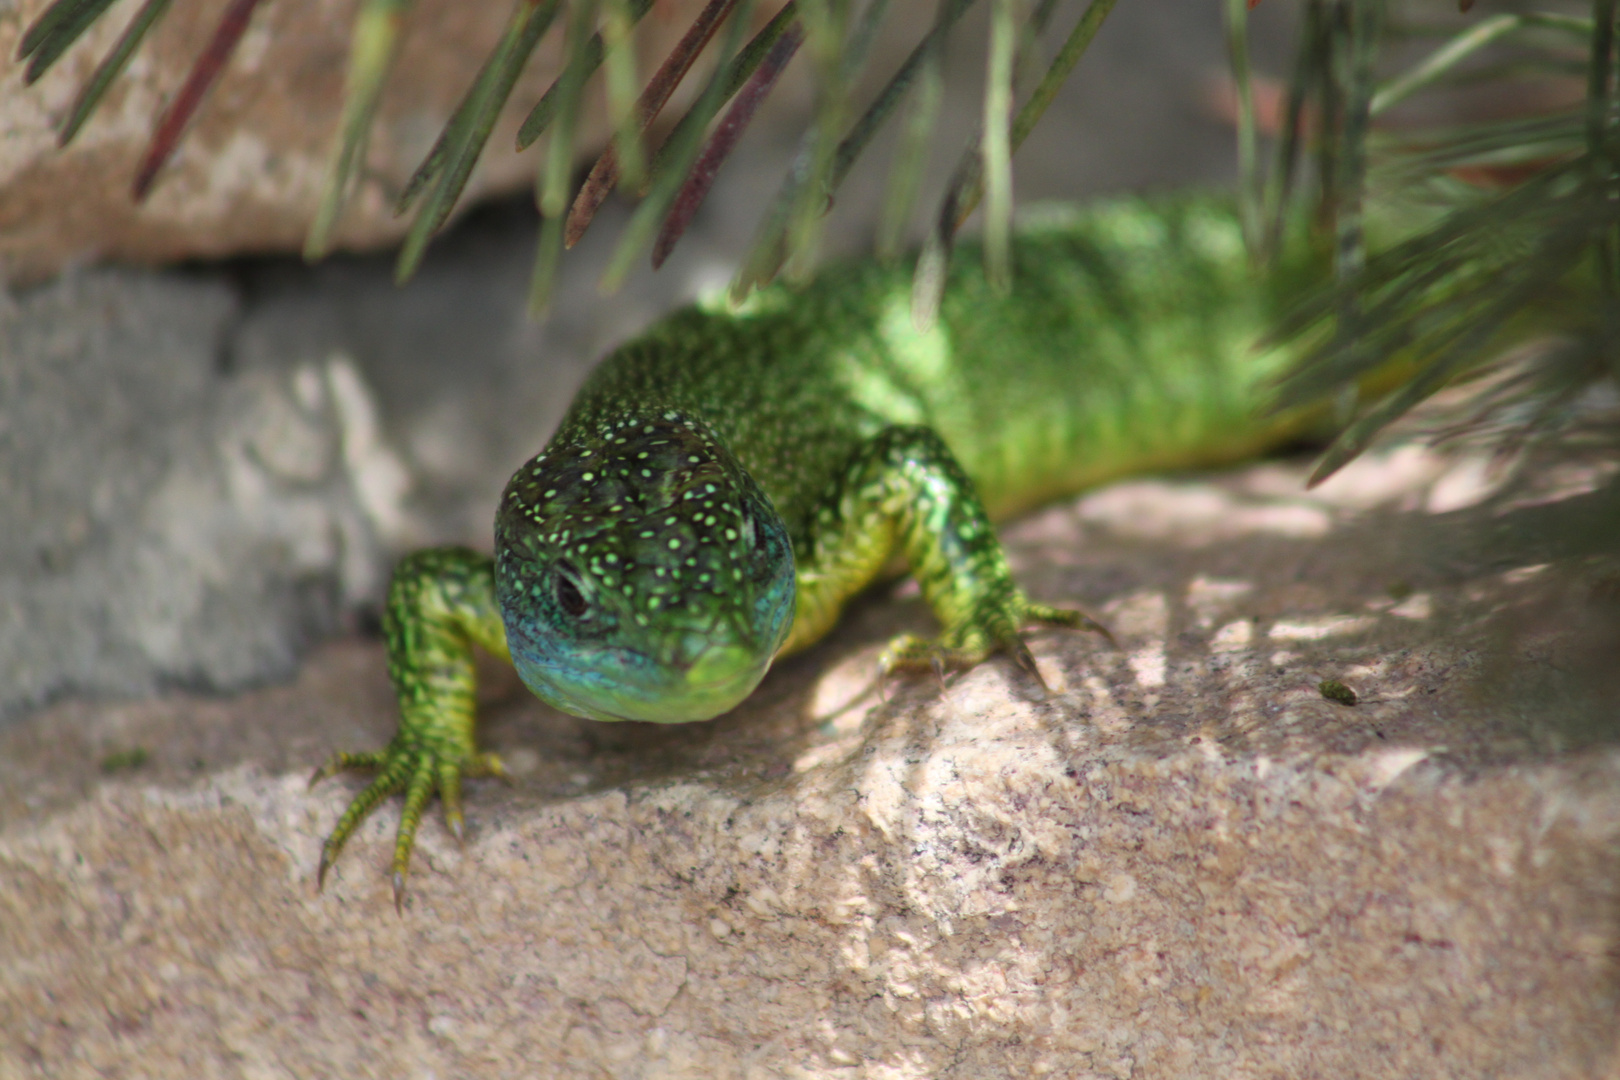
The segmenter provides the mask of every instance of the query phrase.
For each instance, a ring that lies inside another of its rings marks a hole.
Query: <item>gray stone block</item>
[[[365,440],[370,402],[352,366],[339,358],[278,373],[220,371],[219,355],[240,313],[240,303],[218,278],[105,269],[72,274],[14,299],[0,315],[0,655],[0,714],[68,692],[137,695],[168,683],[223,690],[291,673],[303,645],[335,629],[344,604],[376,587],[377,549],[366,501],[378,502],[388,465]]]

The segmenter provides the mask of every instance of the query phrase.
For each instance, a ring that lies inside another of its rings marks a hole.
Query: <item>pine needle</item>
[[[912,97],[902,125],[901,141],[890,167],[876,246],[877,257],[886,261],[898,257],[920,188],[924,168],[943,96],[943,75],[939,48],[929,48],[922,57],[915,76],[916,92]],[[928,36],[930,41],[938,41],[940,23],[950,9],[953,0],[940,0],[936,15],[935,31]]]
[[[1458,34],[1424,60],[1399,77],[1381,86],[1371,102],[1371,113],[1376,116],[1424,89],[1455,76],[1460,64],[1495,42],[1527,29],[1551,29],[1589,39],[1592,31],[1592,21],[1540,13],[1496,15]]]
[[[432,183],[407,234],[396,264],[395,277],[398,282],[408,280],[419,266],[431,236],[444,224],[453,210],[528,57],[554,20],[560,0],[520,0],[498,44],[413,181],[401,202]]]
[[[56,0],[25,32],[20,43],[17,58],[30,60],[24,75],[24,85],[33,85],[111,5],[114,0]]]
[[[521,125],[517,137],[517,147],[520,151],[535,142],[548,128],[558,112],[561,75],[545,92]],[[587,80],[603,62],[605,51],[602,35],[596,32],[585,44],[581,54],[567,54],[568,65],[579,60],[583,65],[584,76]],[[627,10],[631,24],[638,23],[651,7],[653,0],[627,0]]]
[[[172,0],[147,0],[126,27],[113,48],[97,67],[80,91],[61,126],[58,142],[59,147],[66,147],[73,139],[105,95],[106,91],[127,66],[136,49],[147,33],[166,12]]]
[[[889,9],[889,0],[869,0],[858,22],[847,32],[848,2],[824,4],[821,18],[806,20],[807,34],[816,63],[818,87],[815,117],[801,149],[806,165],[799,174],[802,179],[788,204],[785,240],[786,266],[789,278],[802,282],[813,272],[819,251],[825,216],[832,203],[834,191],[842,176],[832,180],[840,165],[841,133],[850,113],[850,90],[861,78],[871,46]]]
[[[1012,157],[1010,127],[1012,116],[1014,53],[1017,40],[1018,0],[994,0],[983,105],[981,152],[984,185],[987,196],[983,249],[988,282],[995,291],[1005,293],[1011,288],[1011,223],[1013,192]]]
[[[621,173],[630,187],[639,188],[644,180],[645,162],[641,136],[642,125],[638,107],[638,83],[635,44],[635,22],[631,17],[627,0],[604,0],[605,86],[609,124],[614,133],[613,142]]]
[[[824,205],[829,204],[843,180],[884,122],[898,108],[917,73],[943,45],[952,26],[975,0],[942,0],[944,10],[929,33],[921,40],[838,146],[824,185]],[[757,231],[756,238],[732,283],[729,298],[738,303],[749,291],[774,279],[790,252],[786,239],[793,208],[799,204],[800,194],[809,183],[814,151],[811,134],[806,135],[783,183]]]
[[[1067,77],[1091,43],[1116,0],[1092,0],[1012,123],[1009,131],[1011,152],[1016,152],[1048,108]],[[975,208],[984,191],[983,161],[976,139],[960,160],[942,203],[924,253],[948,263],[956,233]],[[914,321],[921,329],[931,326],[936,316],[946,276],[942,268],[926,278],[919,274],[913,284],[912,311]],[[1031,18],[1037,23],[1037,34],[1052,10],[1051,4],[1042,4]]]
[[[402,24],[415,0],[366,0],[356,16],[351,42],[343,111],[340,119],[338,145],[331,158],[320,202],[302,252],[306,261],[314,262],[329,252],[331,234],[351,193],[364,160],[369,135],[382,90],[397,57]]]
[[[721,166],[732,151],[757,110],[797,51],[803,39],[802,29],[794,25],[777,41],[753,75],[736,97],[694,166],[677,196],[654,245],[652,259],[653,269],[660,268],[686,229],[711,188]]]
[[[639,122],[638,135],[646,132],[732,7],[736,0],[709,0],[644,89],[637,103]],[[620,180],[617,149],[611,143],[598,158],[576,198],[567,220],[564,236],[564,247],[572,248],[584,234],[595,215]],[[773,24],[784,17],[779,13]],[[793,8],[791,2],[784,11]]]
[[[134,199],[139,203],[146,199],[158,174],[175,149],[186,127],[226,65],[247,28],[260,0],[230,0],[203,52],[195,62],[184,84],[159,119],[153,136],[138,168],[132,187]]]
[[[1262,193],[1259,180],[1256,118],[1247,40],[1247,18],[1251,5],[1248,0],[1224,0],[1224,24],[1229,60],[1237,102],[1238,203],[1242,232],[1251,257],[1259,259],[1263,244],[1260,223]]]
[[[529,311],[536,316],[548,307],[562,250],[562,219],[568,203],[568,186],[574,158],[575,139],[585,83],[591,72],[587,63],[584,46],[596,17],[596,0],[572,0],[563,55],[572,58],[558,79],[557,115],[537,183],[537,204],[542,216],[542,228],[529,294]]]
[[[735,93],[752,73],[752,66],[745,72],[738,62],[745,58],[737,52],[752,9],[752,0],[740,0],[726,30],[720,61],[699,97],[661,149],[652,169],[651,189],[628,223],[599,283],[599,289],[606,294],[616,291],[627,276],[635,258],[649,243],[674,200],[700,149],[704,129],[726,100]],[[762,54],[751,63],[755,68],[765,58]]]

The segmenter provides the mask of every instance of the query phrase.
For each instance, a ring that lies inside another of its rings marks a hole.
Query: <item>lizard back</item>
[[[938,320],[920,330],[911,316],[911,264],[859,263],[826,271],[802,291],[779,285],[757,293],[736,311],[704,303],[679,312],[607,358],[586,384],[562,426],[586,428],[635,400],[658,400],[705,417],[769,496],[795,538],[854,448],[892,424],[919,425],[937,429],[968,472],[992,516],[998,519],[1117,476],[1163,467],[1214,464],[1252,454],[1300,425],[1297,416],[1259,422],[1255,413],[1289,356],[1255,344],[1305,271],[1303,266],[1261,277],[1249,268],[1236,213],[1215,199],[1161,203],[1132,199],[1081,210],[1065,208],[1026,214],[1014,244],[1014,286],[1006,293],[992,288],[973,244],[956,253]]]

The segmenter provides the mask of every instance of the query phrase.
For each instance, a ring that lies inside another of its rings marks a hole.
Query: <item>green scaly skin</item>
[[[698,306],[679,311],[610,356],[586,383],[547,449],[515,473],[497,512],[495,560],[461,548],[417,552],[396,569],[384,614],[391,676],[401,703],[401,729],[383,752],[335,755],[313,779],[350,769],[378,770],[324,843],[321,879],[358,823],[388,794],[406,793],[392,867],[396,904],[401,903],[414,835],[429,796],[441,793],[452,833],[462,836],[460,777],[503,773],[497,758],[475,748],[472,644],[513,661],[530,689],[559,708],[596,719],[701,720],[720,714],[751,692],[775,656],[802,649],[828,632],[848,600],[901,559],[943,626],[939,638],[898,637],[883,654],[883,669],[973,665],[1001,650],[1035,673],[1019,629],[1034,622],[1101,629],[1081,612],[1032,602],[1014,581],[990,522],[1122,475],[1237,461],[1291,436],[1306,420],[1298,414],[1259,420],[1256,408],[1290,357],[1253,348],[1308,268],[1256,279],[1248,268],[1235,213],[1213,200],[1128,202],[1025,219],[1015,250],[1015,285],[1005,296],[990,288],[975,250],[958,253],[935,326],[919,331],[911,316],[911,267],[840,266],[800,292],[769,288],[735,312]]]

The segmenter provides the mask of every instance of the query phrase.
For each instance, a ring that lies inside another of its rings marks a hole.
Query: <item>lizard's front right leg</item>
[[[892,640],[880,659],[881,670],[973,667],[997,651],[1005,651],[1038,682],[1041,677],[1020,632],[1024,624],[1041,623],[1109,633],[1083,610],[1057,608],[1032,601],[1013,579],[1005,554],[972,483],[939,434],[928,427],[899,425],[886,429],[856,449],[842,475],[834,479],[817,508],[798,552],[797,618],[784,652],[796,650],[819,638],[833,622],[845,601],[881,574],[894,555],[901,555],[943,628],[935,640],[905,634]]]
[[[405,802],[396,838],[392,867],[395,907],[401,910],[415,834],[427,801],[436,791],[444,801],[447,825],[459,842],[464,830],[460,793],[462,777],[507,776],[497,754],[478,752],[474,739],[475,707],[474,643],[509,660],[504,626],[494,594],[492,559],[465,548],[447,547],[414,552],[395,567],[383,618],[390,676],[400,704],[401,726],[387,747],[381,751],[335,754],[311,777],[311,784],[346,770],[376,771],[377,777],[354,798],[323,845],[317,880],[318,890],[347,839],[383,798],[403,791]]]

